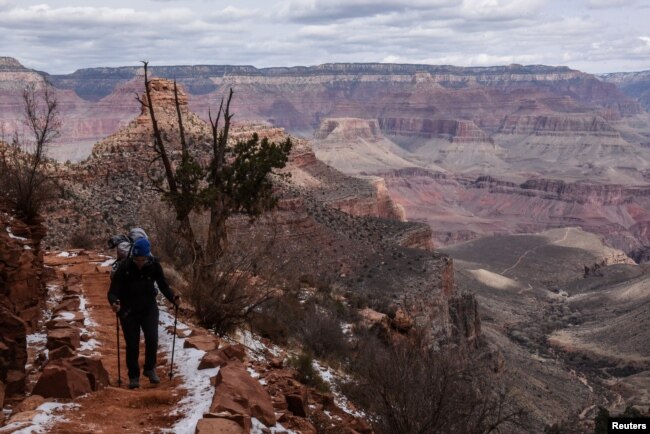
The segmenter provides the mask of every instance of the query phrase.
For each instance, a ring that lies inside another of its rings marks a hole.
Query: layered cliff
[[[0,208],[0,398],[9,398],[25,392],[26,378],[25,365],[27,361],[27,335],[35,330],[40,319],[44,302],[45,287],[42,278],[43,272],[43,254],[41,250],[41,240],[45,234],[45,228],[38,221],[28,225],[9,214],[9,210]]]
[[[474,177],[433,172],[422,169],[402,169],[385,176],[388,188],[396,202],[403,205],[409,218],[418,221],[427,222],[432,228],[436,242],[442,245],[455,243],[493,234],[523,233],[539,231],[550,228],[570,226],[579,226],[604,238],[608,244],[629,253],[650,245],[645,228],[650,220],[650,187],[598,184],[587,182],[567,182],[559,180],[533,179],[522,182],[504,181],[494,177],[484,176]]]
[[[615,121],[639,114],[641,110],[637,102],[627,97],[612,84],[603,82],[591,75],[563,67],[509,65],[500,67],[472,68],[426,65],[370,64],[326,64],[310,67],[272,68],[257,69],[251,66],[152,66],[150,70],[153,76],[177,79],[187,89],[192,110],[206,119],[209,106],[214,107],[228,88],[233,87],[238,96],[233,107],[240,120],[266,121],[295,133],[311,133],[319,128],[324,118],[353,118],[378,119],[379,127],[387,134],[415,138],[424,136],[450,139],[454,141],[485,142],[501,127],[504,118],[515,113],[523,106],[534,104],[556,113],[591,113],[609,121]],[[66,118],[70,119],[62,138],[64,142],[84,142],[109,135],[138,111],[134,98],[124,98],[128,93],[141,89],[141,67],[132,67],[84,69],[68,75],[50,75],[42,73],[60,91]],[[13,101],[8,101],[5,119],[18,118],[21,111],[17,93],[27,80],[40,80],[39,74],[21,67],[13,59],[4,59],[5,70],[0,70],[0,80],[6,88],[14,89]]]

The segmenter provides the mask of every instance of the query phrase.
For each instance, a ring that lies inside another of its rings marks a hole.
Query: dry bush
[[[517,406],[510,391],[496,380],[484,362],[476,360],[464,360],[450,351],[432,349],[423,344],[404,341],[388,346],[370,335],[359,338],[359,347],[351,367],[355,380],[344,386],[348,395],[370,415],[378,433],[424,434],[431,433],[479,433],[502,432],[509,425],[513,432],[521,432],[525,421],[522,410]]]
[[[89,250],[95,247],[95,243],[91,235],[87,229],[79,229],[72,233],[69,239],[69,244],[71,248],[85,249]]]
[[[56,186],[39,161],[34,167],[33,157],[23,152],[18,142],[11,145],[0,145],[0,198],[4,199],[16,212],[19,216],[27,221],[33,220],[40,212],[46,203],[56,198],[58,193]]]
[[[341,323],[334,312],[330,310],[326,310],[320,305],[311,304],[307,306],[300,329],[299,334],[304,347],[311,351],[316,357],[330,359],[343,359],[350,351],[348,341],[341,328]]]
[[[260,312],[263,306],[275,298],[280,297],[286,285],[285,275],[287,262],[280,259],[275,254],[279,248],[274,233],[258,236],[252,227],[249,236],[256,239],[252,243],[250,239],[242,239],[231,244],[227,252],[216,261],[203,267],[200,273],[192,277],[189,296],[198,318],[204,326],[221,335],[228,333],[240,326],[250,322],[251,318]]]
[[[302,352],[301,354],[289,358],[289,365],[295,369],[296,369],[298,375],[296,379],[302,383],[315,388],[324,393],[329,392],[329,387],[315,368],[313,364],[314,360],[313,355],[308,352]]]
[[[48,173],[46,152],[50,143],[58,137],[61,124],[59,117],[58,103],[50,85],[46,84],[37,88],[34,84],[23,89],[24,124],[28,132],[33,135],[33,139],[29,140],[15,132],[10,146],[0,142],[0,198],[4,199],[15,211],[19,217],[28,222],[32,221],[40,212],[45,203],[56,197],[57,190],[52,178]]]

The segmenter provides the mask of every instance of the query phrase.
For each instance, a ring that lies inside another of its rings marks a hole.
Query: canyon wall
[[[42,239],[46,234],[45,228],[38,220],[28,225],[11,215],[7,209],[0,209],[0,392],[8,397],[24,392],[26,378],[25,367],[27,360],[27,335],[37,329],[45,299],[45,288],[42,282],[43,266],[43,255],[40,248]]]

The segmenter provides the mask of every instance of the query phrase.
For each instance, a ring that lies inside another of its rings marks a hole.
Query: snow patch
[[[112,266],[114,263],[116,259],[112,258],[106,260],[100,264],[99,265],[99,266],[104,267]]]
[[[50,428],[54,423],[64,421],[65,417],[61,414],[64,410],[68,410],[79,407],[79,404],[70,403],[66,404],[54,402],[47,402],[35,409],[38,413],[31,421],[31,425],[24,427],[24,422],[17,422],[4,426],[3,429],[7,429],[10,433],[12,428],[21,428],[13,432],[13,434],[35,434],[48,433]]]
[[[75,316],[72,312],[64,311],[56,314],[55,318],[60,318],[66,321],[70,321],[74,319],[76,317]]]
[[[313,362],[313,366],[318,372],[323,380],[328,384],[333,395],[335,404],[342,410],[351,415],[364,418],[367,416],[362,412],[352,409],[349,404],[349,400],[339,390],[335,380],[337,374],[331,369],[314,360]]]
[[[28,241],[28,239],[26,238],[17,236],[13,234],[10,227],[7,227],[6,230],[9,235],[10,238],[15,239],[21,241]]]
[[[56,255],[58,257],[70,258],[78,256],[78,254],[74,252],[70,252],[64,251]]]
[[[183,386],[188,392],[180,402],[174,414],[179,415],[185,415],[172,428],[163,432],[178,434],[194,434],[198,422],[209,409],[214,393],[214,389],[209,380],[218,373],[219,368],[198,370],[199,364],[206,352],[193,348],[183,348],[185,339],[177,336],[175,345],[174,362],[174,372],[183,378]],[[173,337],[165,328],[174,324],[174,317],[161,307],[159,326],[159,345],[171,352]],[[189,328],[184,324],[178,321],[177,328]]]
[[[272,427],[266,427],[262,422],[255,418],[252,418],[252,423],[251,434],[262,434],[270,432],[275,433],[300,434],[295,431],[284,428],[280,423],[276,423],[276,425]]]
[[[266,359],[265,353],[269,353],[274,356],[278,356],[282,354],[282,350],[278,347],[274,345],[267,345],[262,342],[260,338],[256,336],[247,330],[238,330],[234,337],[235,341],[247,347],[249,357],[257,361],[264,360]]]

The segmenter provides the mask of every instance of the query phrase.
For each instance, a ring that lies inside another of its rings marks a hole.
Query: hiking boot
[[[155,370],[145,370],[143,373],[144,376],[149,378],[150,382],[153,384],[158,384],[160,383],[160,379],[156,373]]]
[[[140,387],[139,380],[138,378],[130,378],[129,381],[128,388],[131,389],[135,389]]]

